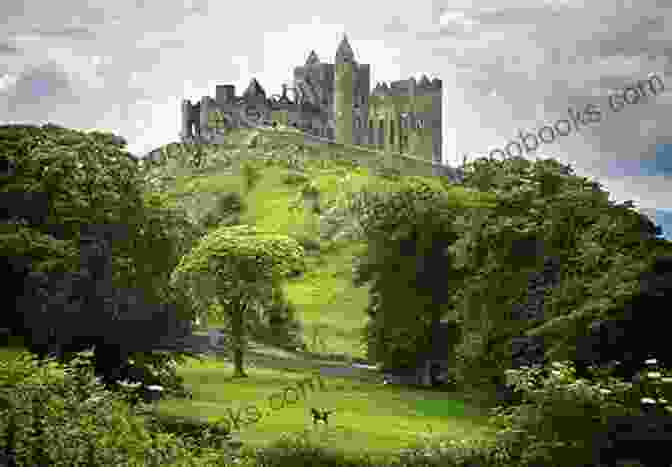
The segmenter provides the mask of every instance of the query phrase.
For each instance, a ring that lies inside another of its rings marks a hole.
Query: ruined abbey
[[[358,64],[345,35],[336,51],[334,63],[323,63],[312,50],[304,65],[295,68],[292,86],[283,85],[282,94],[269,96],[254,78],[241,96],[236,96],[234,85],[217,85],[215,99],[205,95],[199,103],[193,104],[188,100],[182,100],[182,120],[181,141],[186,142],[225,142],[227,129],[278,124],[292,126],[315,136],[340,143],[371,146],[385,151],[406,154],[441,163],[441,150],[442,82],[438,79],[429,80],[424,74],[418,82],[413,78],[378,85],[372,90],[370,84],[370,64]],[[292,98],[287,95],[289,90]]]

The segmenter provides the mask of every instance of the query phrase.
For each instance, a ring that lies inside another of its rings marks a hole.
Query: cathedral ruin
[[[220,143],[225,141],[227,130],[234,128],[251,128],[278,123],[294,127],[312,135],[340,143],[371,146],[386,151],[412,155],[431,161],[441,163],[441,150],[442,82],[438,79],[431,80],[424,75],[416,82],[415,78],[379,84],[371,91],[370,78],[370,65],[357,63],[351,47],[345,35],[336,51],[334,63],[323,63],[312,50],[304,65],[295,67],[292,86],[283,85],[282,94],[267,96],[262,86],[253,78],[242,96],[236,96],[234,85],[217,85],[214,99],[205,95],[199,103],[193,104],[188,100],[182,100],[182,142],[199,142]]]

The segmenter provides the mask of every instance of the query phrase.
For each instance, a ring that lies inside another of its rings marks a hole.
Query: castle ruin
[[[205,95],[199,103],[193,104],[188,100],[182,100],[182,142],[198,142],[221,143],[225,141],[227,130],[235,128],[251,128],[279,123],[297,128],[307,133],[340,143],[370,146],[381,150],[411,155],[441,164],[442,134],[442,82],[436,78],[430,81],[424,74],[418,82],[413,78],[387,83],[379,83],[371,91],[370,80],[370,64],[358,64],[345,34],[336,51],[334,63],[323,63],[312,50],[305,64],[294,69],[293,86],[283,85],[282,95],[268,95],[254,77],[241,97],[236,96],[234,85],[217,85],[214,99]],[[291,99],[287,94],[289,90],[292,94]]]

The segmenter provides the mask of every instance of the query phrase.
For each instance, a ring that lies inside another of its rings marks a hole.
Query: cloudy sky
[[[665,229],[667,237],[672,239],[672,160],[670,123],[672,115],[672,31],[664,22],[672,17],[672,4],[666,1],[574,0],[416,0],[412,2],[363,1],[313,2],[228,2],[216,0],[89,0],[11,0],[0,4],[0,123],[52,123],[81,130],[99,129],[116,133],[129,140],[129,151],[140,156],[159,146],[178,139],[181,98],[196,100],[215,93],[215,84],[235,84],[238,95],[255,76],[268,93],[280,93],[282,82],[289,82],[294,66],[303,64],[312,48],[322,60],[331,61],[343,33],[347,34],[359,62],[372,64],[372,84],[426,74],[444,80],[444,158],[452,166],[464,156],[485,155],[518,140],[518,131],[536,133],[545,125],[556,126],[564,135],[551,140],[547,129],[537,150],[526,157],[551,156],[572,165],[578,174],[598,180],[616,201],[630,200]],[[589,122],[568,128],[570,113]],[[587,107],[601,113],[581,117]],[[656,86],[637,85],[657,78]],[[623,94],[630,85],[640,89]]]

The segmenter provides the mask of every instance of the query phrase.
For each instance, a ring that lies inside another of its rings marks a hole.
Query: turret
[[[353,144],[353,121],[354,91],[354,54],[347,40],[345,34],[336,52],[335,67],[334,92],[335,132],[336,141],[343,144]]]
[[[193,137],[191,125],[191,118],[192,106],[190,100],[186,99],[183,99],[181,105],[181,131],[180,135],[183,141],[189,139]]]
[[[208,115],[210,108],[210,96],[203,96],[201,99],[199,125],[199,136],[201,137],[201,141],[207,140],[208,132]]]
[[[216,85],[216,91],[215,100],[218,105],[222,105],[232,103],[234,99],[235,95],[235,85]]]
[[[246,102],[254,103],[255,102],[266,102],[266,95],[264,90],[255,78],[252,78],[247,88],[244,92],[242,97],[244,98]]]
[[[356,64],[353,51],[347,39],[345,33],[343,38],[337,49],[335,57],[335,64],[349,63]]]
[[[308,66],[320,63],[319,59],[314,50],[312,50],[309,55],[306,61],[305,65]]]

